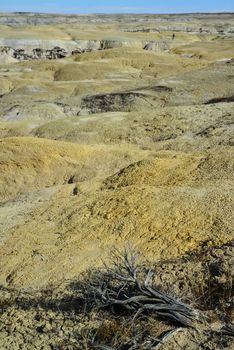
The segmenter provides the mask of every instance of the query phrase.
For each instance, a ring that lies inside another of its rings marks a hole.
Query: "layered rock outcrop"
[[[19,60],[48,59],[61,59],[76,54],[87,52],[117,48],[122,47],[134,47],[157,52],[161,52],[169,50],[170,44],[164,41],[152,41],[130,40],[114,40],[110,39],[100,40],[77,40],[71,41],[41,40],[0,40],[0,57],[4,55]]]

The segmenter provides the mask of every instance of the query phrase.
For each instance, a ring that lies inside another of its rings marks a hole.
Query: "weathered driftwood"
[[[143,345],[143,349],[148,350],[159,350],[161,346],[162,346],[171,338],[178,332],[179,332],[184,329],[182,328],[177,328],[168,331],[158,338],[149,337],[151,338],[141,345]],[[116,350],[115,348],[104,345],[93,345],[94,350],[95,349],[102,350]],[[133,341],[134,343],[133,345],[128,348],[128,350],[139,350],[139,344],[137,344],[137,341]]]
[[[111,257],[112,261],[111,267],[105,266],[105,271],[97,277],[96,283],[92,284],[92,294],[98,307],[115,309],[126,311],[131,313],[134,319],[140,316],[151,314],[180,326],[191,327],[194,321],[198,319],[198,312],[179,300],[157,289],[152,283],[153,274],[151,270],[146,270],[138,267],[137,259],[138,257],[136,253],[125,250],[121,255],[118,251],[113,253]]]
[[[234,325],[232,324],[226,324],[222,327],[221,332],[222,334],[234,337]]]

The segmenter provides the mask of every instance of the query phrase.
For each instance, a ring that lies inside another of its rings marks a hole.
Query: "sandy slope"
[[[131,162],[135,159],[148,157],[146,152],[137,153],[134,148],[101,147],[73,145],[61,142],[23,138],[1,140],[6,159],[2,165],[2,175],[5,174],[6,192],[1,195],[9,198],[20,193],[27,193],[16,200],[6,202],[1,210],[12,215],[14,208],[18,208],[15,214],[15,224],[7,230],[7,239],[2,247],[2,283],[10,283],[28,286],[45,286],[62,278],[70,278],[88,267],[99,262],[113,245],[123,246],[128,241],[140,248],[149,259],[175,258],[204,244],[215,245],[224,243],[232,239],[233,218],[231,214],[233,210],[233,150],[227,148],[195,154],[166,151],[155,154],[152,160],[143,160]],[[111,177],[107,176],[125,162],[132,163]],[[30,190],[48,187],[45,189],[27,194]],[[32,281],[30,276],[35,276]]]

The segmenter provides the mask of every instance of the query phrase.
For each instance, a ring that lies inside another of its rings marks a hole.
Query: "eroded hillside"
[[[0,348],[8,349],[84,349],[87,344],[71,330],[73,322],[83,323],[106,347],[94,347],[101,349],[141,349],[132,345],[121,347],[117,340],[114,346],[110,334],[124,325],[124,320],[106,320],[105,337],[99,336],[100,320],[97,316],[77,315],[70,324],[69,315],[44,305],[42,301],[35,301],[41,291],[51,288],[61,297],[70,282],[81,278],[81,273],[101,267],[113,248],[132,246],[158,271],[157,284],[174,284],[174,293],[181,298],[186,294],[197,301],[197,307],[203,308],[214,324],[223,322],[224,315],[212,313],[216,307],[225,313],[226,321],[233,322],[233,279],[234,180],[234,14],[211,15],[113,16],[66,16],[23,14],[0,14],[0,20],[0,273],[2,318],[8,326],[0,328]],[[163,345],[162,349],[179,349],[177,341],[186,349],[232,349],[233,342],[229,335],[221,344],[216,335],[212,341],[202,327],[196,344],[191,330]],[[209,283],[211,276],[217,292],[221,290],[225,306],[214,302],[216,295],[205,300],[203,290],[210,294]],[[207,267],[218,263],[222,264],[222,269],[216,270],[207,278]],[[60,334],[53,321],[57,317],[64,326]],[[27,298],[33,302],[30,310],[24,305]],[[38,333],[33,327],[33,319],[37,316]],[[75,330],[80,337],[83,331],[79,327]],[[169,329],[158,325],[163,333]],[[34,330],[26,337],[27,329]],[[195,276],[199,277],[197,290]],[[11,317],[14,330],[9,326]],[[48,326],[50,315],[52,327]],[[52,332],[56,336],[50,341]]]

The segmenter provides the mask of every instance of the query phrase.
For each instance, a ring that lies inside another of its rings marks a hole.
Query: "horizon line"
[[[201,14],[234,14],[234,10],[232,11],[221,11],[215,12],[217,11],[211,12],[202,11],[196,12],[141,12],[111,12],[97,12],[91,13],[93,12],[87,13],[89,12],[74,13],[54,12],[24,11],[10,11],[4,12],[6,11],[0,11],[0,14],[30,14],[51,15],[64,15],[68,16],[77,15],[180,15]]]

